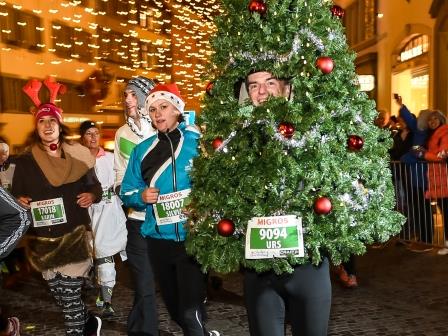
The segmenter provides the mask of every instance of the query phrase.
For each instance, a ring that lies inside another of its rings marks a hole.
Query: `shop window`
[[[91,42],[92,38],[90,34],[84,31],[80,28],[76,28],[65,25],[59,22],[52,22],[52,31],[53,47],[55,50],[55,54],[60,57],[69,59],[74,58],[84,62],[90,62],[92,59],[92,54],[91,50],[88,46]]]
[[[39,29],[42,25],[39,17],[33,14],[13,8],[8,5],[0,6],[0,17],[1,41],[6,44],[13,45],[22,48],[33,50],[40,50],[43,48],[42,41],[42,35]]]

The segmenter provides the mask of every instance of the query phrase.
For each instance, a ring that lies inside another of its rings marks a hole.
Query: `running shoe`
[[[112,306],[111,303],[107,302],[105,302],[102,311],[102,316],[105,317],[110,317],[114,315],[115,313],[115,311]]]

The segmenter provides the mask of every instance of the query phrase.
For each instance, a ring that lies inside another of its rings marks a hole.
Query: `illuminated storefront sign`
[[[419,56],[423,54],[423,46],[420,45],[413,48],[412,49],[401,52],[400,57],[401,61],[403,62],[413,58]]]
[[[375,76],[371,75],[358,75],[358,81],[360,86],[360,90],[363,91],[367,92],[372,91],[375,87]]]
[[[427,35],[421,35],[419,36],[414,38],[406,44],[406,45],[401,52],[399,57],[401,62],[404,62],[424,54],[425,53],[429,51],[429,39]]]

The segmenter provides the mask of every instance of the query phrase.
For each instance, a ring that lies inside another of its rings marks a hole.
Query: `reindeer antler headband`
[[[32,112],[36,120],[36,121],[45,116],[53,116],[57,118],[62,123],[62,110],[54,104],[58,94],[63,94],[67,91],[65,85],[56,82],[53,77],[47,77],[43,82],[49,91],[50,95],[49,102],[42,104],[39,98],[39,92],[42,86],[42,82],[36,79],[30,79],[25,85],[22,89],[25,93],[32,101],[36,107]]]

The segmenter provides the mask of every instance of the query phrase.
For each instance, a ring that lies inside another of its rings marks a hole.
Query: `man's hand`
[[[148,187],[141,193],[141,197],[143,201],[143,202],[151,204],[156,203],[158,199],[159,193],[159,189],[151,187]]]
[[[77,196],[77,203],[80,207],[85,208],[87,208],[92,205],[95,199],[95,198],[94,194],[87,192],[86,192],[78,195]]]

